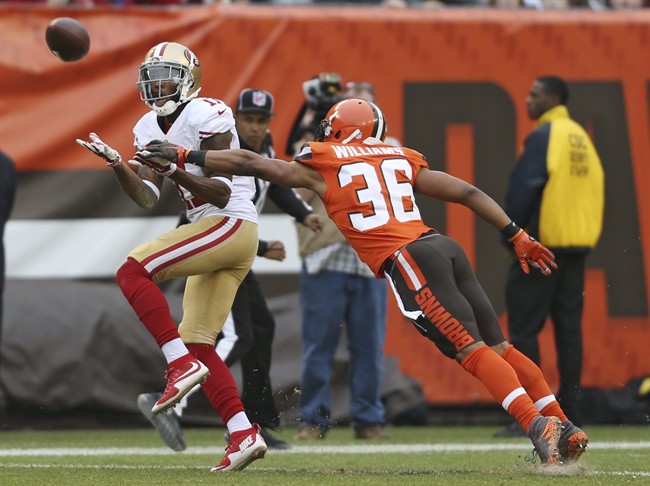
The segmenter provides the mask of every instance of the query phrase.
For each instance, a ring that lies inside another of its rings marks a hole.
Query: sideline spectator
[[[301,189],[300,194],[313,207],[315,212],[325,217],[325,225],[319,234],[311,234],[298,227],[300,255],[303,260],[300,283],[300,300],[302,312],[302,371],[300,383],[300,429],[295,438],[299,440],[323,439],[333,424],[331,417],[331,385],[333,361],[343,327],[346,333],[349,353],[349,381],[351,405],[351,423],[357,439],[384,439],[389,437],[384,430],[385,411],[380,396],[383,373],[383,353],[386,324],[386,286],[384,280],[376,279],[367,265],[363,263],[327,214],[322,202],[313,192]]]
[[[397,359],[384,357],[384,374],[382,382],[381,398],[386,412],[386,420],[398,425],[424,425],[427,421],[428,409],[421,385],[412,378],[404,376],[399,368]],[[376,103],[376,92],[373,84],[369,82],[358,82],[350,81],[345,84],[345,89],[343,93],[343,98],[355,98],[364,99]],[[402,146],[401,141],[394,137],[387,135],[384,141],[387,145]]]
[[[583,353],[582,321],[585,268],[587,255],[597,243],[602,231],[604,204],[604,174],[599,157],[588,135],[582,127],[570,118],[567,106],[569,91],[565,82],[557,76],[541,76],[533,82],[526,99],[526,106],[529,118],[537,121],[537,126],[526,138],[523,151],[511,174],[505,202],[505,211],[517,225],[527,229],[530,235],[553,251],[559,268],[548,277],[536,274],[525,275],[520,272],[516,260],[511,264],[506,285],[506,297],[509,337],[514,346],[534,362],[540,364],[538,337],[549,316],[553,323],[560,381],[558,400],[569,419],[578,426],[582,426],[581,399],[581,380]],[[506,437],[523,433],[517,423],[500,432],[496,436]]]
[[[320,234],[313,234],[297,227],[300,255],[303,260],[300,283],[300,300],[302,312],[302,370],[300,383],[300,429],[295,438],[301,440],[324,438],[333,424],[331,417],[331,387],[333,362],[344,322],[350,352],[349,381],[351,400],[351,424],[355,431],[355,437],[361,439],[383,439],[388,437],[384,430],[385,412],[380,396],[383,373],[383,349],[386,321],[386,287],[384,282],[376,280],[367,265],[362,262],[332,221],[328,217],[322,202],[313,192],[301,189],[300,194],[326,221]],[[313,140],[320,121],[331,107],[346,96],[342,91],[341,76],[334,72],[324,72],[303,83],[305,102],[295,121],[287,146],[287,151],[298,152],[304,143]]]

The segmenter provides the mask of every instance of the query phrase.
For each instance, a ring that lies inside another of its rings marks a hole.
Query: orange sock
[[[564,422],[567,418],[549,387],[539,367],[531,360],[513,346],[511,344],[504,353],[502,357],[515,371],[519,380],[529,396],[533,401],[536,408],[543,416],[557,416]]]
[[[468,354],[460,363],[464,368],[484,384],[490,393],[502,406],[505,410],[519,422],[523,429],[527,431],[533,419],[539,414],[532,401],[519,381],[516,373],[509,364],[490,348],[486,346],[481,346]]]

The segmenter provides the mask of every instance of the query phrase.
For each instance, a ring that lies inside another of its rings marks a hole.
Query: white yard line
[[[150,470],[150,469],[175,471],[182,470],[186,471],[206,468],[204,467],[177,465],[155,466],[135,465],[113,464],[89,465],[90,464],[54,464],[38,463],[32,464],[10,463],[0,463],[0,470],[4,469],[86,469],[109,470]],[[586,476],[610,476],[636,478],[650,478],[650,471],[604,471],[590,470],[581,475]],[[278,473],[299,473],[304,471],[292,468],[273,468],[255,467],[255,472]]]
[[[483,452],[517,450],[529,450],[531,445],[523,443],[508,443],[502,444],[486,443],[428,444],[378,444],[337,446],[333,445],[305,446],[294,446],[289,450],[284,451],[270,450],[270,454],[317,454],[321,453],[332,454],[387,454],[435,452]],[[9,457],[46,456],[52,457],[71,456],[143,455],[173,455],[180,454],[165,447],[147,448],[115,448],[50,448],[22,449],[18,448],[4,449],[0,448],[0,457]],[[614,449],[619,450],[650,449],[650,441],[641,441],[637,442],[595,442],[588,445],[592,449]],[[223,447],[189,447],[181,454],[190,455],[210,455],[223,453]]]

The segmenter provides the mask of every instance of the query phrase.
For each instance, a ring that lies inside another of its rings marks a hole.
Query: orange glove
[[[521,267],[526,274],[529,274],[529,265],[539,270],[543,275],[551,275],[551,268],[556,269],[555,257],[553,253],[533,238],[528,235],[523,229],[519,229],[519,231],[512,237],[508,239],[513,245]]]
[[[145,148],[136,152],[133,160],[149,167],[159,174],[165,177],[171,176],[178,168],[185,169],[185,155],[190,150],[185,150],[183,147],[159,140],[154,140],[145,146]]]
[[[186,163],[190,163],[204,167],[205,151],[186,149],[184,147],[158,140],[154,140],[145,146],[146,155],[140,155],[147,160],[152,159],[165,159],[172,163],[177,163],[183,170]]]

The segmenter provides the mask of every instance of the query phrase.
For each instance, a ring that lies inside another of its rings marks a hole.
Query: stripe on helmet
[[[372,136],[380,140],[384,139],[386,131],[386,126],[385,119],[383,113],[373,102],[367,101],[373,110],[375,117],[375,124],[374,124]]]
[[[348,143],[352,140],[354,139],[361,134],[361,130],[357,128],[357,129],[354,130],[351,135],[348,136],[348,137],[338,143],[344,143],[342,144]]]
[[[166,49],[170,44],[169,42],[164,42],[157,45],[152,52],[150,58],[161,57],[163,56]]]

